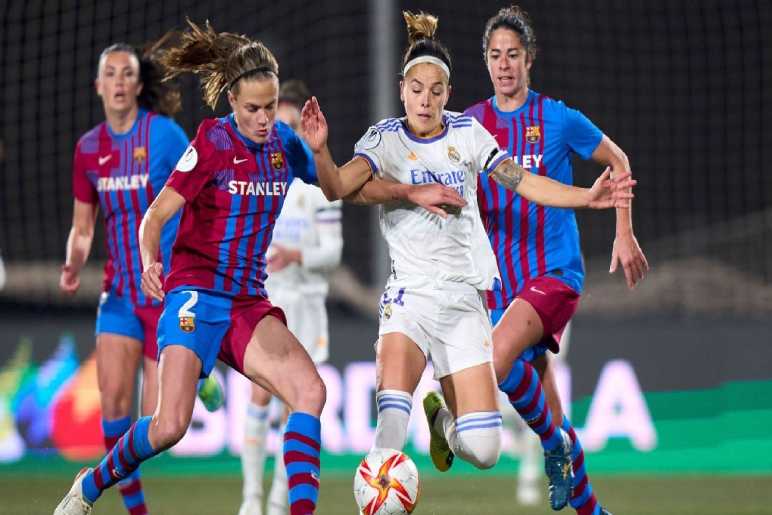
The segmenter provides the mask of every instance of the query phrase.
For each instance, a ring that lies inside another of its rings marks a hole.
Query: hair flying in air
[[[202,27],[187,18],[189,29],[181,33],[179,43],[165,52],[161,60],[166,70],[166,80],[186,72],[198,75],[201,80],[204,100],[208,106],[214,109],[220,96],[229,89],[238,95],[238,87],[241,80],[278,77],[278,63],[273,54],[262,42],[250,39],[246,36],[227,32],[215,32],[208,20]]]

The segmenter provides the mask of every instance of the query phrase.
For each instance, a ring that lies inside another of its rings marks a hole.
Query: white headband
[[[404,68],[402,73],[403,77],[407,75],[408,71],[414,66],[418,64],[426,63],[430,63],[439,66],[445,73],[449,81],[450,75],[450,71],[448,66],[440,59],[436,57],[428,55],[422,55],[411,60],[406,64]]]

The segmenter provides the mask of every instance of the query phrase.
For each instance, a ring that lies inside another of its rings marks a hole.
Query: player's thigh
[[[543,391],[547,402],[549,406],[556,424],[562,423],[563,411],[558,389],[554,365],[551,358],[547,354],[542,354],[535,358],[532,363],[540,377]]]
[[[158,397],[158,363],[156,358],[150,358],[145,355],[143,359],[142,390],[142,398],[141,409],[143,416],[148,416],[154,413]]]
[[[97,335],[96,354],[98,385],[103,395],[111,396],[118,396],[131,398],[136,378],[137,369],[142,355],[142,342],[134,338],[120,334],[103,332]]]
[[[529,347],[541,341],[543,334],[543,327],[541,319],[532,305],[521,298],[516,298],[509,306],[493,330],[493,364],[498,382],[505,379],[511,368],[513,361],[523,353]]]
[[[456,418],[466,414],[475,412],[498,411],[497,395],[498,390],[491,363],[484,363],[448,375],[440,379],[440,383],[448,407]]]
[[[281,398],[294,411],[304,411],[319,415],[324,402],[324,386],[313,362],[306,351],[282,321],[272,315],[266,315],[258,322],[246,347],[243,362],[243,371],[250,379]]]
[[[426,356],[416,343],[408,335],[397,332],[391,332],[381,335],[376,346],[376,387],[378,391],[389,389],[403,391],[412,393],[416,388],[426,366]]]

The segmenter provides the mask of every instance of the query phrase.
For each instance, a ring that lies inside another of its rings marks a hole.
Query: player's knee
[[[456,447],[454,451],[458,456],[480,469],[487,469],[493,467],[499,460],[501,449],[501,428],[499,426],[487,428],[473,429],[458,433]]]
[[[309,413],[318,416],[320,415],[326,401],[326,387],[320,376],[317,374],[305,382],[303,386],[295,409]]]
[[[191,419],[183,414],[174,413],[176,414],[154,417],[154,444],[160,448],[167,448],[172,446],[182,439],[186,432]]]

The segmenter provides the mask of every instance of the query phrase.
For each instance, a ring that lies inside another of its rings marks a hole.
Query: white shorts
[[[408,336],[433,363],[435,380],[465,369],[492,361],[492,328],[484,299],[480,292],[471,285],[428,280],[421,283],[411,281],[409,286],[404,282],[391,278],[380,301],[380,314],[379,337],[389,333],[400,333]]]
[[[304,296],[295,291],[282,290],[269,297],[271,303],[281,308],[286,315],[288,328],[301,343],[315,363],[325,362],[329,357],[329,344],[328,319],[325,304],[325,297],[320,295],[312,295]]]

